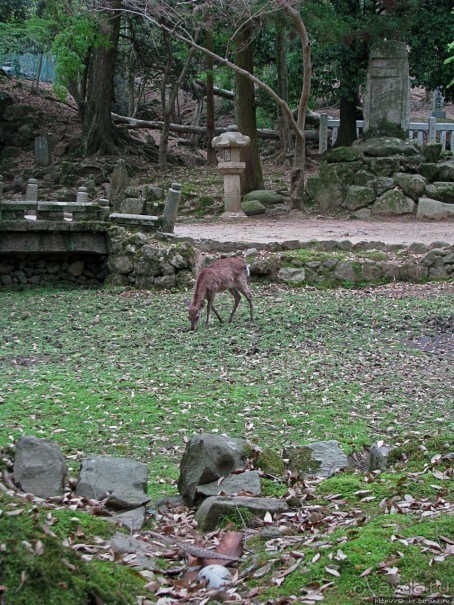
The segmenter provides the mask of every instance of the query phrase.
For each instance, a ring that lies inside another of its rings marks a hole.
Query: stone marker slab
[[[195,516],[199,529],[206,531],[215,529],[221,518],[244,507],[255,516],[262,517],[268,512],[272,515],[289,511],[288,504],[282,500],[273,498],[233,497],[213,496],[204,500],[196,512]]]
[[[346,468],[350,466],[348,458],[341,448],[339,442],[334,440],[311,443],[303,446],[295,446],[291,445],[285,446],[283,458],[288,460],[288,465],[289,469],[297,473],[300,478],[310,476],[321,477],[326,478],[331,476],[337,471],[342,468]]]
[[[129,509],[138,507],[149,501],[150,497],[146,494],[148,473],[146,464],[127,458],[120,458],[104,456],[99,456],[86,459],[82,463],[79,475],[79,479],[76,490],[77,495],[99,500],[107,498],[106,506],[116,509]]]
[[[32,436],[21,436],[16,443],[15,458],[13,473],[14,479],[21,489],[43,498],[62,495],[67,469],[64,458],[57,443]]]
[[[261,492],[260,479],[260,475],[258,471],[250,471],[226,477],[222,482],[215,481],[214,482],[197,486],[197,495],[201,495],[205,497],[209,496],[224,495],[232,495],[244,492],[254,496],[260,496]]]

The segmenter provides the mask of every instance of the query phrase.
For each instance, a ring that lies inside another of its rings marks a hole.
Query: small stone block
[[[119,224],[135,225],[146,226],[157,229],[160,225],[161,221],[159,217],[155,216],[129,214],[113,213],[109,215],[109,220],[114,223]]]

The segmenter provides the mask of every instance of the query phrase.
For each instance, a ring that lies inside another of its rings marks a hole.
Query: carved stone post
[[[224,200],[225,210],[222,216],[225,219],[240,219],[246,216],[241,207],[241,185],[240,178],[245,169],[245,163],[241,161],[241,149],[250,145],[250,138],[238,132],[226,132],[212,139],[212,144],[215,149],[221,149],[223,152],[223,161],[219,162],[218,168],[224,176]]]
[[[163,222],[162,231],[166,233],[173,233],[176,220],[177,216],[178,208],[181,196],[181,187],[180,183],[174,182],[168,192],[168,196],[167,197],[163,215]]]
[[[38,199],[38,182],[35,178],[30,178],[28,181],[26,188],[26,193],[25,197],[26,201],[37,201]]]

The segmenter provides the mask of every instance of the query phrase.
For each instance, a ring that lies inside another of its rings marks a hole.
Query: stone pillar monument
[[[400,138],[404,137],[409,130],[410,116],[409,100],[410,96],[410,86],[407,48],[404,43],[392,40],[383,40],[371,48],[368,67],[366,91],[364,99],[364,134],[371,136],[396,136]]]
[[[225,209],[222,218],[226,220],[232,220],[245,218],[245,214],[241,208],[241,187],[240,178],[245,169],[245,163],[241,161],[241,149],[250,145],[250,138],[238,132],[226,132],[212,139],[212,144],[215,149],[221,149],[223,152],[223,161],[218,163],[218,168],[224,176],[224,201]]]

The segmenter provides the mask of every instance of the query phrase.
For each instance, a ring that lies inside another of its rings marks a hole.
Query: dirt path
[[[297,211],[293,211],[291,216],[275,220],[267,218],[249,218],[243,222],[229,223],[220,221],[179,224],[175,225],[175,235],[182,237],[191,237],[195,239],[209,239],[222,242],[231,241],[241,241],[262,243],[279,242],[290,240],[305,242],[311,240],[350,240],[353,244],[362,241],[378,241],[389,244],[397,243],[410,244],[414,242],[428,244],[435,242],[446,242],[454,245],[454,221],[431,222],[412,219],[387,219],[365,221],[319,217],[308,218]]]

